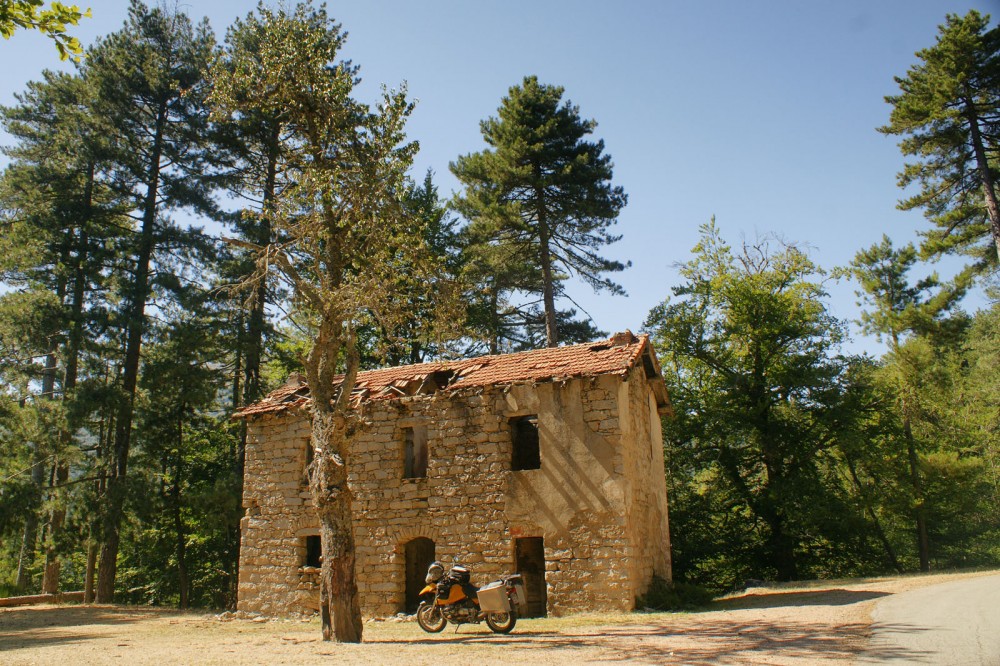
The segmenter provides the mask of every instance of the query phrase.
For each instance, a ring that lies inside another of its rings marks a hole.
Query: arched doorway
[[[424,537],[418,537],[406,543],[404,547],[405,595],[404,610],[408,613],[414,613],[419,605],[419,592],[425,585],[425,578],[428,567],[435,559],[435,544],[431,539]]]

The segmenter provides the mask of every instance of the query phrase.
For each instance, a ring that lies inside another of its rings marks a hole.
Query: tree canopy
[[[918,63],[912,66],[904,77],[896,77],[901,93],[885,98],[893,107],[889,124],[878,129],[884,133],[902,137],[899,147],[905,156],[914,158],[899,175],[899,187],[918,186],[919,192],[899,202],[903,210],[920,208],[936,228],[924,233],[923,251],[929,257],[950,251],[970,255],[980,270],[997,265],[1000,248],[1000,206],[998,202],[997,179],[1000,167],[1000,27],[989,28],[989,17],[973,10],[964,16],[948,15],[935,45],[917,52]]]
[[[711,476],[729,515],[718,515],[719,520],[738,522],[718,531],[734,537],[734,549],[743,550],[747,569],[786,581],[807,573],[814,564],[804,554],[821,543],[837,543],[830,518],[809,510],[816,505],[833,508],[842,501],[825,472],[824,459],[838,439],[843,419],[845,361],[834,354],[844,329],[825,309],[822,275],[801,250],[769,238],[734,249],[723,240],[714,222],[702,227],[702,237],[691,260],[680,268],[685,282],[672,290],[675,296],[653,310],[647,320],[662,359],[677,417],[665,423],[665,441],[674,484]],[[759,532],[759,541],[749,536]]]
[[[537,281],[512,280],[513,288],[542,294],[547,346],[558,344],[556,297],[562,291],[561,284],[569,275],[576,275],[597,290],[605,289],[617,295],[625,292],[604,274],[623,270],[627,265],[598,255],[600,249],[620,239],[608,232],[628,200],[622,188],[611,184],[613,174],[611,156],[604,153],[604,141],[587,141],[597,123],[581,118],[578,107],[563,99],[563,87],[541,84],[535,76],[527,76],[520,85],[511,86],[496,115],[479,124],[488,149],[462,156],[451,164],[451,170],[465,188],[454,200],[455,209],[469,220],[471,230],[495,253],[521,256],[538,267]]]

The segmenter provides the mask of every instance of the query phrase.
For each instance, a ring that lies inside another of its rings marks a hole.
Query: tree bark
[[[181,484],[182,464],[180,450],[176,460],[174,479],[171,488],[171,495],[173,506],[173,516],[175,532],[175,554],[177,561],[177,567],[179,598],[179,608],[183,610],[189,608],[189,578],[186,560],[186,538],[182,516],[181,497]]]
[[[312,444],[316,452],[310,485],[320,520],[323,558],[320,583],[322,632],[323,640],[354,643],[362,642],[363,630],[358,593],[355,577],[356,558],[353,531],[352,493],[348,484],[347,463],[348,434],[345,418],[328,410],[318,409],[314,407],[312,422]]]
[[[162,155],[167,105],[165,100],[160,103],[157,113],[143,208],[143,219],[134,277],[128,309],[127,338],[123,370],[122,397],[116,421],[113,456],[108,480],[104,526],[104,539],[100,557],[97,603],[111,603],[113,599],[121,523],[124,508],[125,488],[135,396],[139,370],[141,345],[145,327],[145,307],[149,292],[150,265],[155,241],[155,221],[157,210],[157,198],[160,179],[160,160]]]
[[[909,416],[905,414],[903,425],[906,442],[909,467],[915,502],[915,515],[920,571],[925,572],[930,571],[930,555],[929,538],[927,525],[925,501],[919,467],[919,460],[915,445]]]
[[[89,252],[89,234],[87,228],[92,215],[93,191],[95,165],[89,162],[83,196],[83,215],[77,236],[77,245],[73,263],[73,282],[70,309],[70,327],[65,358],[65,371],[63,381],[63,404],[67,405],[72,401],[78,375],[79,359],[83,336],[83,312],[87,281],[86,271]],[[44,593],[53,594],[58,592],[61,569],[60,555],[56,543],[65,520],[66,511],[63,501],[57,501],[49,516],[49,543],[46,549],[46,561],[42,588]],[[75,423],[68,422],[59,435],[61,456],[56,460],[55,475],[56,497],[60,494],[59,489],[69,480],[69,465],[63,453],[71,446]]]
[[[50,513],[49,518],[47,543],[45,548],[46,554],[42,585],[42,593],[47,594],[57,594],[59,590],[59,581],[61,570],[61,562],[57,542],[65,520],[66,512],[60,489],[69,479],[69,466],[63,459],[57,459],[54,465],[52,489],[53,501],[57,504]]]
[[[16,589],[21,592],[26,591],[31,584],[30,568],[34,560],[39,523],[38,511],[30,510],[25,517],[25,521],[15,582]],[[39,452],[36,445],[34,452],[35,461],[31,469],[31,475],[32,483],[41,495],[44,480],[44,466],[43,461],[39,459]]]
[[[969,124],[971,141],[976,159],[977,169],[983,184],[984,198],[995,248],[997,253],[998,262],[1000,262],[1000,206],[998,202],[995,184],[979,125],[980,121],[971,93],[966,89],[966,95],[963,112]]]
[[[85,576],[84,603],[93,603],[95,596],[95,591],[94,587],[97,559],[99,552],[99,546],[96,541],[90,541],[88,544]]]
[[[557,323],[554,298],[554,289],[551,254],[549,245],[550,241],[549,229],[547,224],[543,193],[540,187],[536,189],[536,204],[538,221],[540,252],[540,260],[543,276],[543,296],[547,347],[558,347],[558,338]]]

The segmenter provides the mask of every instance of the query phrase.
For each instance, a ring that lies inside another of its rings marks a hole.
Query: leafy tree
[[[346,37],[322,9],[299,3],[293,11],[257,9],[265,33],[258,56],[234,59],[232,78],[217,81],[212,100],[218,113],[269,115],[286,109],[285,147],[290,183],[263,212],[269,216],[278,240],[258,249],[258,265],[274,271],[292,290],[294,308],[309,318],[316,331],[303,364],[311,391],[312,439],[315,454],[310,483],[320,522],[323,557],[321,580],[321,614],[324,639],[358,643],[363,636],[354,570],[355,560],[352,526],[352,494],[346,478],[350,464],[349,443],[352,433],[363,425],[354,418],[350,400],[360,363],[359,330],[374,322],[385,330],[395,330],[409,315],[388,292],[386,285],[398,285],[400,264],[408,267],[411,280],[427,286],[437,268],[425,248],[422,221],[406,213],[406,173],[417,145],[405,142],[404,124],[412,109],[403,92],[386,92],[375,110],[352,97],[358,68],[337,59]]]
[[[387,286],[386,297],[393,300],[402,317],[393,328],[386,328],[374,321],[366,334],[360,331],[361,365],[367,369],[386,365],[417,364],[446,353],[443,343],[445,339],[459,338],[464,331],[460,303],[457,298],[448,298],[446,294],[455,293],[460,286],[462,258],[457,223],[440,200],[432,173],[429,169],[421,183],[408,183],[403,204],[405,213],[421,236],[421,243],[426,253],[425,263],[436,267],[431,275],[426,274],[428,265],[410,266],[403,255],[395,270],[395,280]],[[441,310],[451,305],[453,312],[446,314]],[[451,322],[450,326],[442,326],[442,322]]]
[[[287,129],[288,115],[285,108],[250,108],[240,91],[225,85],[240,69],[267,67],[262,60],[261,42],[267,37],[267,27],[260,16],[250,13],[244,18],[235,20],[227,31],[224,48],[209,68],[209,78],[214,88],[225,88],[234,98],[228,108],[240,108],[234,113],[215,113],[214,134],[219,165],[218,181],[243,207],[225,220],[243,246],[230,244],[223,248],[219,267],[220,291],[229,296],[228,317],[224,330],[229,339],[233,410],[260,400],[269,384],[265,375],[267,343],[281,344],[281,336],[268,319],[268,307],[275,308],[284,296],[267,270],[258,271],[256,248],[265,247],[277,239],[270,214],[275,197],[289,185],[287,177],[291,172],[287,167],[289,156],[283,139]],[[239,422],[239,442],[234,462],[241,495],[247,437],[247,424]],[[275,385],[283,381],[285,374],[269,383]],[[234,545],[238,551],[240,536],[236,533]]]
[[[889,367],[895,370],[894,390],[901,420],[914,501],[914,512],[921,570],[928,571],[930,564],[930,550],[924,492],[919,461],[919,448],[913,432],[913,423],[917,413],[916,385],[924,379],[923,369],[926,363],[918,345],[904,346],[904,336],[930,331],[941,316],[952,307],[965,290],[961,284],[932,293],[940,285],[935,275],[910,286],[907,274],[918,257],[912,244],[895,251],[889,238],[884,235],[881,243],[859,252],[845,273],[857,280],[864,291],[858,293],[875,308],[861,313],[863,331],[885,337],[889,345]]]
[[[595,130],[596,122],[580,118],[578,107],[562,100],[564,88],[542,84],[532,75],[510,89],[498,110],[498,116],[481,122],[482,133],[489,149],[460,157],[449,166],[466,190],[453,201],[457,211],[468,219],[475,233],[498,246],[500,254],[517,255],[536,264],[542,273],[538,289],[530,285],[518,286],[542,294],[547,346],[556,346],[559,340],[555,300],[560,291],[559,284],[569,275],[577,275],[597,290],[606,289],[617,295],[625,292],[603,274],[623,270],[627,265],[601,257],[597,251],[621,238],[607,232],[628,200],[622,188],[612,185],[612,158],[604,152],[603,141],[592,142],[585,139]]]
[[[68,482],[70,460],[74,458],[73,435],[88,404],[77,395],[77,381],[89,334],[97,334],[102,326],[103,291],[108,281],[103,269],[113,255],[121,214],[112,191],[99,178],[106,129],[92,112],[92,89],[82,77],[45,72],[43,81],[29,83],[27,91],[16,96],[18,105],[0,110],[0,119],[17,143],[5,151],[13,160],[0,178],[0,204],[5,232],[0,241],[0,279],[16,290],[2,296],[10,307],[3,308],[5,323],[24,330],[24,316],[40,324],[33,332],[35,350],[19,358],[44,358],[44,367],[34,372],[30,363],[19,365],[29,378],[39,379],[40,397],[61,403],[61,421],[53,430],[48,450],[54,462],[50,480],[46,544],[46,565],[42,588],[47,594],[57,592],[60,568],[58,543],[66,509],[62,487]],[[25,519],[29,525],[35,518],[29,511]]]
[[[832,354],[843,335],[842,325],[827,312],[818,269],[795,246],[781,245],[775,250],[767,240],[735,250],[722,240],[714,222],[704,227],[694,258],[680,269],[685,282],[673,289],[674,297],[653,310],[646,321],[660,352],[677,417],[664,423],[667,465],[688,487],[682,496],[671,497],[674,533],[683,533],[688,523],[678,524],[676,517],[709,513],[713,521],[693,530],[710,538],[711,550],[690,541],[683,547],[701,549],[699,557],[729,560],[726,575],[733,583],[741,573],[786,580],[822,573],[834,556],[846,561],[847,536],[860,522],[846,503],[831,455],[849,422],[844,402],[846,362]],[[718,538],[733,539],[731,547]]]
[[[1000,206],[998,202],[997,181],[1000,155],[1000,28],[989,29],[989,18],[973,10],[964,16],[948,15],[934,46],[917,52],[920,62],[910,68],[906,77],[896,77],[902,93],[885,98],[893,107],[889,124],[878,129],[884,133],[903,137],[900,147],[904,155],[915,158],[899,175],[899,186],[919,185],[920,191],[899,203],[902,210],[921,208],[936,228],[924,234],[923,252],[929,257],[955,251],[971,255],[981,269],[996,265],[1000,248]]]
[[[188,289],[180,305],[160,314],[167,321],[153,331],[154,339],[147,347],[145,365],[139,389],[136,465],[138,472],[132,490],[147,499],[137,503],[123,560],[128,587],[143,591],[132,601],[150,603],[176,602],[181,609],[194,605],[224,605],[237,564],[234,535],[239,518],[239,496],[233,464],[236,444],[233,429],[226,426],[218,402],[223,353],[216,335],[217,321],[198,289]]]
[[[195,27],[186,15],[147,7],[138,0],[133,0],[124,29],[101,40],[88,56],[83,73],[98,87],[98,110],[116,130],[112,177],[122,195],[130,199],[140,227],[129,250],[128,279],[123,280],[123,327],[125,334],[119,405],[115,420],[115,434],[109,464],[97,600],[108,603],[113,596],[137,383],[140,375],[140,352],[146,329],[146,306],[152,290],[151,277],[170,279],[166,274],[153,275],[156,250],[165,244],[165,210],[187,206],[206,211],[215,209],[201,175],[207,171],[205,73],[214,45],[214,36],[205,21]]]
[[[91,9],[81,12],[77,5],[66,5],[60,2],[53,2],[46,8],[43,0],[0,0],[0,33],[5,39],[9,39],[17,29],[33,29],[52,38],[62,61],[71,58],[78,62],[83,51],[78,39],[67,34],[67,26],[76,26],[81,18],[91,17]]]

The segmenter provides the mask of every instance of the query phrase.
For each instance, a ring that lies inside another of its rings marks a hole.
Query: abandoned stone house
[[[625,332],[602,342],[446,362],[388,368],[359,373],[355,398],[368,425],[351,440],[350,482],[354,496],[357,577],[364,616],[383,617],[414,608],[427,566],[432,560],[468,565],[478,586],[514,570],[524,575],[528,596],[527,616],[589,610],[631,610],[655,575],[670,580],[671,569],[660,417],[671,408],[649,338]],[[308,388],[298,377],[237,415],[248,420],[238,600],[238,609],[270,615],[292,614],[318,608],[319,524],[312,507],[305,471],[311,459]]]

